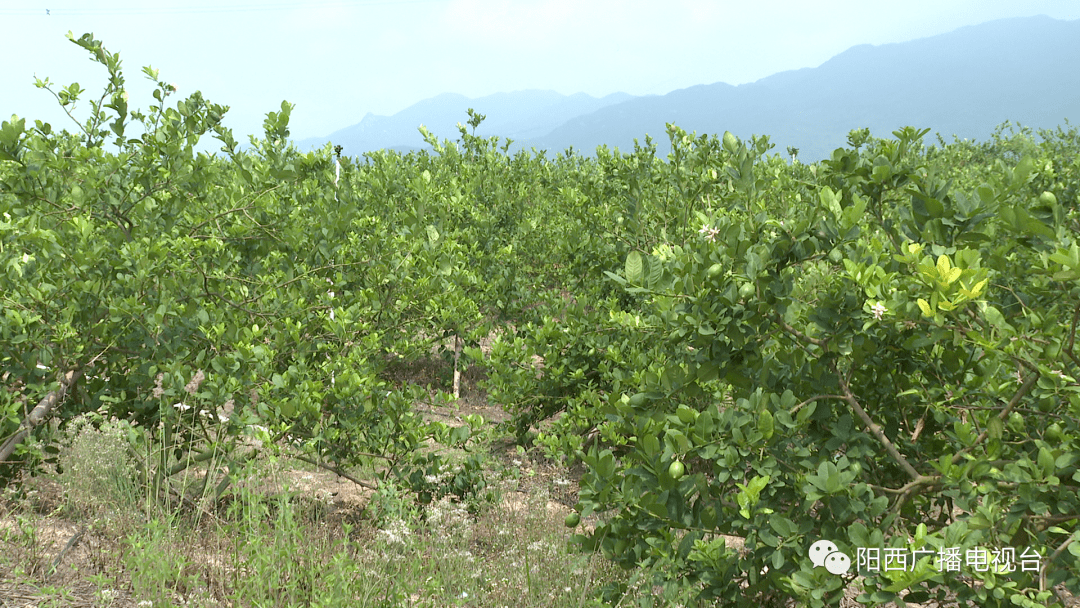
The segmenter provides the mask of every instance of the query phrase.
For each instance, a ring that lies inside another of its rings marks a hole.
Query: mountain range
[[[568,96],[552,91],[532,90],[497,94],[474,99],[449,93],[419,102],[390,117],[367,114],[359,123],[323,137],[299,140],[296,145],[305,150],[330,142],[342,145],[349,156],[383,148],[405,151],[427,147],[417,129],[421,123],[440,138],[457,139],[457,123],[466,123],[468,107],[486,116],[476,135],[512,138],[511,152],[523,149],[547,150],[553,155],[571,147],[589,155],[600,145],[627,151],[650,134],[662,155],[668,153],[667,122],[699,134],[768,135],[779,153],[797,147],[800,160],[816,161],[844,145],[850,130],[867,127],[874,136],[888,137],[893,130],[906,126],[929,128],[949,141],[953,138],[984,140],[1005,121],[1035,129],[1052,128],[1080,121],[1080,20],[1063,21],[1041,16],[994,21],[904,43],[854,46],[817,67],[783,72],[738,87],[723,83],[699,85],[662,95],[634,96],[619,92],[599,99],[580,93]]]

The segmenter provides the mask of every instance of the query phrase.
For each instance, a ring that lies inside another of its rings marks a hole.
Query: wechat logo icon
[[[851,561],[850,557],[840,551],[835,543],[827,540],[819,540],[811,545],[809,552],[810,559],[815,567],[819,567],[824,566],[831,574],[838,575],[843,575],[850,569]]]

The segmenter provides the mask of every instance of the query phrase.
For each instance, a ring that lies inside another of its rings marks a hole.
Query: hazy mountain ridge
[[[1080,54],[1080,21],[1058,21],[1045,17],[1004,20],[962,28],[948,34],[902,43],[853,47],[817,67],[782,73],[736,87],[722,83],[688,88],[652,100],[634,99],[593,114],[578,117],[545,136],[525,143],[538,148],[560,150],[569,145],[587,151],[602,143],[626,149],[648,132],[659,143],[660,152],[668,151],[665,123],[671,121],[690,132],[717,134],[729,130],[742,137],[758,134],[768,135],[781,153],[788,146],[798,147],[803,160],[818,160],[845,143],[849,130],[868,126],[876,136],[888,136],[893,130],[908,125],[927,127],[947,137],[986,139],[996,126],[1008,120],[1035,128],[1049,128],[1080,119],[1080,71],[1071,65]],[[603,128],[617,114],[621,123],[619,130]]]
[[[427,146],[418,130],[421,124],[441,139],[455,139],[460,135],[456,124],[468,122],[467,110],[471,108],[487,117],[477,131],[477,135],[486,136],[496,135],[517,140],[536,138],[550,132],[570,119],[631,98],[627,93],[616,93],[598,99],[582,93],[563,95],[554,91],[529,90],[510,93],[499,93],[471,100],[460,94],[447,93],[421,101],[390,117],[369,113],[357,124],[335,132],[326,137],[304,139],[296,143],[302,149],[321,146],[328,141],[344,146],[346,154],[357,155],[367,151],[388,148],[403,150],[423,148]]]
[[[1034,128],[1054,128],[1068,120],[1080,122],[1080,72],[1074,65],[1080,54],[1080,20],[1058,21],[1045,16],[994,21],[904,43],[853,46],[817,67],[779,73],[748,84],[734,86],[723,83],[693,86],[661,96],[635,97],[621,93],[598,99],[581,94],[565,96],[549,91],[525,91],[469,100],[459,95],[442,95],[419,103],[391,117],[366,116],[361,123],[322,138],[299,142],[302,147],[331,141],[345,145],[349,155],[386,147],[423,147],[417,128],[421,122],[441,138],[457,138],[456,122],[465,122],[468,106],[488,116],[477,134],[514,138],[512,150],[534,148],[560,152],[571,146],[583,153],[592,153],[600,144],[627,150],[648,134],[667,152],[666,123],[672,122],[690,132],[720,134],[728,130],[742,137],[768,134],[780,153],[789,145],[800,149],[800,158],[810,161],[822,158],[844,144],[849,131],[866,126],[878,137],[904,126],[926,127],[947,137],[986,139],[1001,122],[1010,121]]]

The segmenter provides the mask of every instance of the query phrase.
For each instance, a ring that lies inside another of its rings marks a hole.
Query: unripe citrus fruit
[[[1023,415],[1015,411],[1010,413],[1008,421],[1008,425],[1011,430],[1016,433],[1022,433],[1025,428],[1025,421]]]
[[[1039,197],[1039,202],[1044,205],[1049,206],[1056,205],[1057,202],[1056,197],[1053,193],[1048,191],[1044,191]]]
[[[1050,424],[1046,429],[1045,434],[1046,440],[1057,442],[1063,441],[1064,438],[1063,429],[1057,422]]]
[[[573,512],[566,517],[564,521],[565,526],[569,528],[573,528],[579,525],[580,521],[580,514]]]
[[[684,475],[685,471],[685,466],[679,461],[677,460],[672,462],[669,466],[668,473],[671,478],[675,480],[679,479]]]

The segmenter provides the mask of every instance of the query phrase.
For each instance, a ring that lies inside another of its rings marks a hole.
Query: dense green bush
[[[813,565],[807,551],[815,540],[832,540],[855,562],[859,548],[891,548],[933,556],[889,572],[861,570],[864,602],[951,597],[984,605],[1044,605],[1054,584],[1078,587],[1077,498],[1080,476],[1075,446],[1080,400],[1074,340],[1080,309],[1077,207],[1063,174],[1075,179],[1076,133],[1044,134],[1044,144],[1025,144],[1032,154],[1014,162],[997,160],[961,189],[940,176],[951,170],[949,149],[926,151],[919,141],[925,133],[905,128],[891,140],[861,141],[862,150],[837,150],[831,159],[810,168],[811,186],[800,166],[773,178],[773,159],[763,159],[754,181],[728,181],[736,200],[678,199],[702,226],[693,239],[672,241],[668,234],[626,254],[624,271],[609,277],[644,300],[632,309],[616,311],[595,332],[619,332],[638,355],[621,365],[593,367],[598,396],[579,391],[567,414],[540,441],[587,467],[579,502],[582,514],[602,513],[603,523],[578,542],[629,566],[654,565],[670,573],[666,584],[698,588],[702,598],[757,598],[766,603],[796,596],[812,605],[835,604],[859,571],[854,567],[841,578]],[[1015,549],[1014,568],[1028,548],[1043,556],[1038,568],[1013,572],[939,571],[932,558],[952,546],[961,551]],[[762,154],[726,135],[715,172],[742,177],[749,170],[743,158]],[[687,157],[709,142],[673,138],[674,157]],[[574,350],[571,346],[544,363],[557,369]],[[746,539],[743,552],[726,545],[723,534]],[[685,170],[670,159],[668,172]]]

